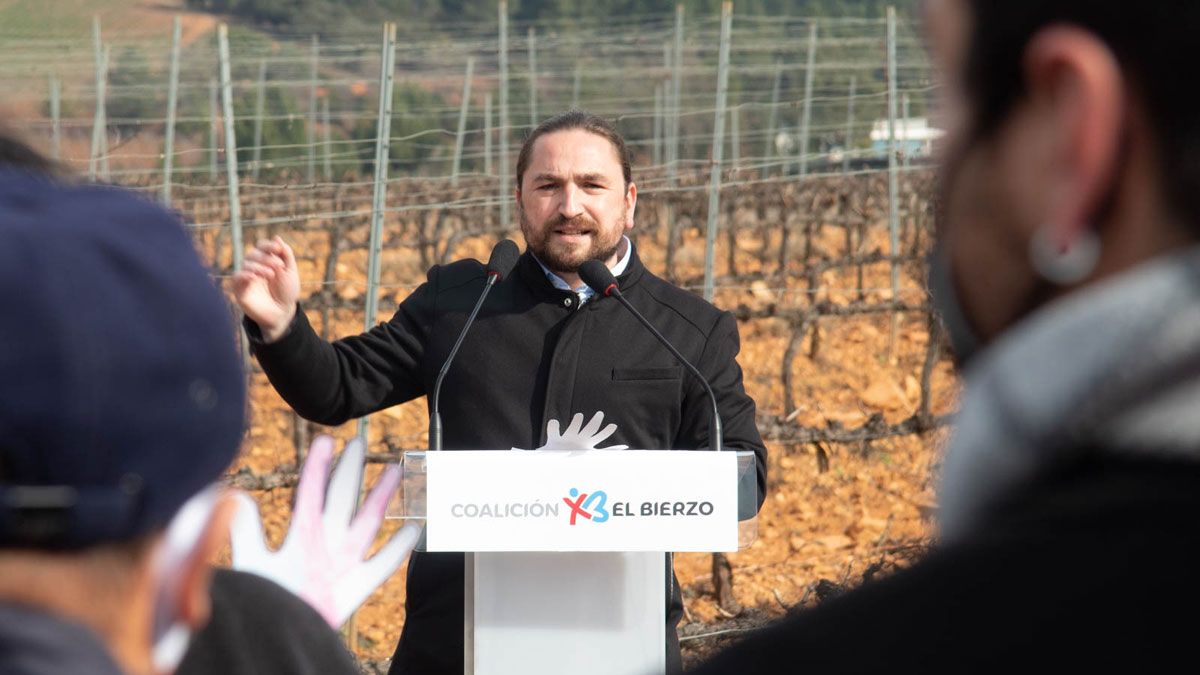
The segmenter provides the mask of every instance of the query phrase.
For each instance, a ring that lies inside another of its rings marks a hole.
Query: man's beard
[[[570,219],[557,215],[552,218],[538,230],[531,225],[524,210],[520,208],[519,213],[520,225],[528,248],[547,268],[556,273],[576,273],[581,265],[589,260],[599,260],[606,263],[614,257],[622,246],[622,229],[618,227],[611,237],[606,238],[606,234],[595,220],[583,215]],[[574,229],[591,231],[592,243],[584,249],[552,243],[552,236],[555,230],[565,226]],[[627,210],[623,209],[619,222],[625,222]]]

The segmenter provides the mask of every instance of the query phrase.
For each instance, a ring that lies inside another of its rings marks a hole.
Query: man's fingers
[[[258,260],[248,257],[243,260],[242,269],[234,273],[236,274],[245,271],[261,276],[260,272],[263,270],[269,270],[273,276],[275,273],[275,268],[266,263],[261,260]]]
[[[293,249],[284,241],[282,237],[277,235],[273,240],[274,250],[286,266],[291,268],[296,266],[296,262]]]
[[[232,274],[231,281],[235,294],[240,295],[247,287],[258,279],[257,275],[244,271],[239,271]]]
[[[271,282],[256,271],[245,270],[235,273],[231,279],[231,285],[234,297],[238,304],[244,312],[249,309],[251,304],[255,304],[258,298],[257,292]]]
[[[253,262],[271,267],[278,270],[284,270],[286,267],[286,262],[284,258],[272,252],[265,252],[259,249],[252,249],[245,254],[244,262]]]
[[[266,280],[271,280],[275,278],[277,270],[273,267],[249,260],[244,260],[242,271],[246,272]]]
[[[278,258],[281,262],[287,260],[287,253],[291,250],[278,238],[271,240],[260,240],[256,246],[249,249],[245,252],[245,256],[256,255],[266,257]]]
[[[244,259],[263,261],[273,258],[279,257],[275,252],[269,242],[260,241],[258,246],[246,250],[244,254]]]

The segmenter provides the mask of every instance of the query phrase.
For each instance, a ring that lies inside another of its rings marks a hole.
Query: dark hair
[[[1200,97],[1194,84],[1195,40],[1200,27],[1200,3],[1195,0],[1158,0],[1131,4],[1124,0],[970,0],[972,26],[964,78],[975,110],[974,133],[980,137],[994,133],[1026,91],[1021,64],[1029,40],[1040,30],[1056,23],[1080,27],[1105,42],[1118,60],[1133,93],[1143,107],[1156,142],[1167,201],[1178,214],[1200,223]]]
[[[554,132],[578,129],[603,137],[612,144],[621,165],[625,186],[628,187],[632,181],[631,161],[630,154],[624,139],[611,123],[599,116],[580,110],[572,110],[552,116],[545,120],[532,130],[524,142],[518,157],[516,173],[516,186],[520,189],[524,173],[528,167],[534,144],[539,137]]]

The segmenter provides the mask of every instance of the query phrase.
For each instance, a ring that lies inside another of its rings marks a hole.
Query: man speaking
[[[745,394],[738,362],[739,339],[735,317],[646,271],[625,231],[632,229],[637,197],[625,140],[605,119],[574,110],[546,120],[529,135],[518,157],[515,194],[526,250],[512,271],[491,290],[443,383],[440,404],[445,450],[539,448],[547,441],[547,427],[565,425],[579,412],[590,418],[599,411],[617,427],[608,440],[637,449],[708,449],[712,407],[704,387],[635,318],[612,298],[596,297],[577,272],[589,260],[601,260],[616,276],[625,297],[704,375],[715,394],[726,448],[756,452],[760,500],[766,486],[765,449],[755,425],[755,403]],[[316,336],[298,303],[299,279],[293,251],[278,237],[251,250],[233,283],[254,351],[273,386],[301,416],[322,424],[335,425],[433,392],[438,375],[481,292],[489,271],[474,259],[431,268],[426,281],[401,303],[391,319],[363,334],[329,343]],[[406,620],[390,673],[424,675],[463,672],[464,555],[413,553],[408,569]],[[676,626],[683,610],[678,583],[672,580],[667,600],[668,670],[680,669]]]

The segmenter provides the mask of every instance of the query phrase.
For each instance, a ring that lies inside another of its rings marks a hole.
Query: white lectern
[[[593,450],[581,451],[477,451],[405,452],[402,502],[390,515],[427,521],[421,551],[467,553],[464,618],[465,672],[471,675],[600,675],[650,675],[664,672],[665,616],[669,580],[664,551],[734,551],[749,545],[756,536],[757,480],[753,452]]]

